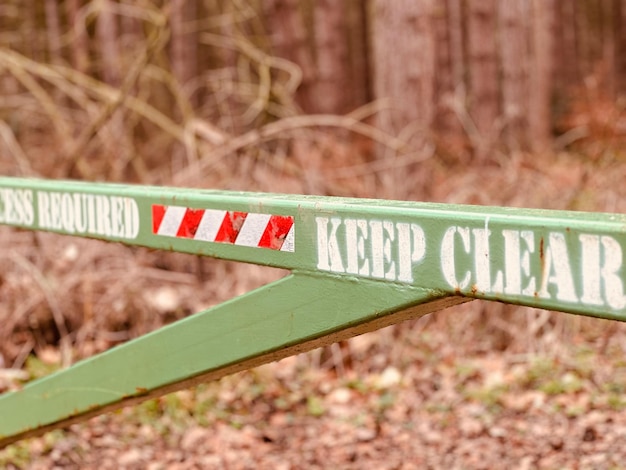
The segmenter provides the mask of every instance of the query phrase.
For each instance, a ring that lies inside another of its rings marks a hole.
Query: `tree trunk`
[[[39,34],[43,25],[38,24],[38,12],[39,2],[34,0],[24,0],[23,10],[21,10],[24,14],[22,28],[25,35],[25,39],[20,46],[20,52],[22,52],[35,61],[39,62],[43,61],[43,55],[44,47],[42,47],[41,34]]]
[[[364,12],[364,0],[349,0],[341,2],[330,0],[305,1],[289,0],[271,0],[262,3],[272,52],[297,64],[302,72],[302,82],[297,94],[297,100],[304,112],[315,113],[344,113],[365,102],[369,95],[366,58]]]
[[[440,1],[438,5],[440,13],[437,13],[438,18],[435,22],[436,40],[437,47],[436,98],[438,104],[436,126],[435,131],[441,136],[439,150],[451,155],[456,159],[467,160],[467,137],[464,128],[467,124],[466,114],[467,96],[466,76],[467,66],[467,48],[465,39],[467,28],[463,8],[464,0],[445,0],[442,5]]]
[[[532,0],[531,4],[533,21],[532,42],[533,47],[530,71],[529,116],[529,134],[533,150],[540,151],[547,149],[551,142],[552,116],[551,112],[552,80],[552,64],[554,0]]]
[[[450,57],[455,91],[465,96],[466,91],[465,88],[466,60],[466,53],[464,36],[465,24],[462,5],[464,0],[446,0],[447,4],[448,20],[447,28],[449,32],[450,44]]]
[[[349,80],[348,85],[351,96],[351,101],[347,104],[351,108],[355,108],[371,101],[372,97],[369,57],[368,31],[367,14],[367,0],[347,0],[347,13],[348,60],[349,64],[348,69]]]
[[[305,108],[312,112],[327,113],[342,113],[348,110],[351,96],[348,80],[349,76],[348,43],[346,12],[344,8],[344,2],[339,2],[335,0],[318,0],[315,4],[313,14],[313,44],[315,67],[315,74],[311,81],[307,95]]]
[[[112,10],[111,4],[111,0],[100,0],[101,7],[96,24],[96,34],[98,38],[102,64],[101,72],[102,78],[107,84],[114,86],[118,86],[121,80],[120,73],[120,56],[118,42],[118,30],[117,19]]]
[[[581,0],[572,2],[576,21],[576,59],[580,72],[580,77],[581,83],[589,74],[592,67],[592,35],[590,30],[589,15],[587,0]]]
[[[500,47],[502,74],[502,105],[505,124],[505,137],[508,148],[515,148],[526,147],[528,143],[527,133],[528,117],[527,101],[528,87],[527,73],[528,65],[527,33],[530,12],[526,0],[511,0],[498,4],[501,36]]]
[[[602,54],[601,63],[603,68],[602,73],[604,76],[603,84],[609,99],[615,99],[616,95],[616,69],[615,58],[616,42],[617,38],[615,32],[614,24],[615,18],[615,13],[612,0],[601,0],[602,22]]]
[[[297,100],[307,112],[309,105],[307,99],[311,78],[315,76],[315,66],[310,39],[310,35],[307,31],[306,22],[306,7],[309,3],[296,0],[267,0],[262,3],[264,16],[270,43],[271,52],[298,65],[302,73],[302,81],[296,95]]]
[[[400,0],[392,2],[385,0],[375,0],[371,14],[373,29],[373,54],[372,58],[374,97],[386,106],[376,116],[378,127],[391,135],[400,137],[407,144],[401,153],[420,157],[432,141],[432,129],[434,125],[436,107],[435,90],[436,46],[433,24],[434,0]],[[395,198],[412,193],[416,187],[422,187],[430,183],[429,174],[420,167],[392,166],[398,151],[391,152],[380,144],[378,157],[389,161],[390,169],[380,174],[382,197]]]
[[[171,13],[170,17],[171,39],[171,57],[172,71],[179,84],[184,89],[187,84],[198,75],[198,61],[197,63],[198,51],[198,47],[197,35],[185,30],[187,24],[196,19],[196,2],[183,0],[171,0]],[[186,93],[189,100],[193,105],[194,99],[190,94]]]
[[[496,0],[468,0],[468,49],[470,68],[469,87],[470,112],[479,135],[474,138],[479,147],[474,149],[479,160],[486,160],[488,152],[493,145],[497,130],[497,120],[500,113],[497,53],[496,18]]]
[[[555,21],[555,35],[553,63],[554,73],[554,84],[559,94],[564,95],[566,90],[579,83],[582,75],[577,53],[577,23],[575,2],[559,0],[555,2],[555,15],[558,21]]]
[[[396,135],[403,131],[414,138],[412,142],[423,145],[425,133],[429,131],[434,123],[435,109],[434,93],[436,56],[432,15],[434,0],[399,0],[393,3],[385,0],[376,0],[372,11],[373,31],[373,54],[374,92],[376,99],[389,101],[390,109],[380,112],[378,119],[379,126],[387,132]]]
[[[79,10],[81,6],[80,0],[66,0],[65,5],[66,11],[66,15],[68,19],[70,36],[73,39],[70,45],[70,53],[72,66],[80,72],[85,73],[89,65],[89,45],[86,32],[86,26],[83,22],[79,23]]]
[[[48,48],[50,61],[53,64],[59,64],[62,62],[61,55],[61,34],[59,12],[56,0],[45,0],[45,4],[46,28]]]
[[[618,95],[621,94],[626,94],[626,10],[621,0],[613,0],[614,6],[614,13],[613,22],[615,39],[616,43],[615,52],[616,87]]]

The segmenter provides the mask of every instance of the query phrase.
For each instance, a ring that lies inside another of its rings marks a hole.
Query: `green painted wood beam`
[[[197,314],[77,364],[72,367],[28,384],[21,391],[0,395],[0,447],[25,437],[41,434],[47,430],[74,422],[102,412],[255,366],[425,314],[464,301],[461,297],[448,298],[430,291],[410,286],[400,289],[372,281],[335,282],[332,278],[300,274],[291,276],[203,312]]]
[[[412,285],[448,293],[620,320],[626,320],[626,296],[624,290],[624,254],[626,250],[626,215],[609,214],[324,197],[184,189],[0,177],[0,224],[120,242],[127,244],[197,254],[342,278],[370,279],[400,285]],[[269,234],[264,241],[258,237],[264,226]]]
[[[0,177],[0,224],[208,256],[289,269],[292,276],[181,321],[25,386],[22,391],[0,395],[0,445],[127,404],[335,341],[474,298],[485,299],[626,321],[625,269],[626,219],[624,215],[304,196],[200,190]]]

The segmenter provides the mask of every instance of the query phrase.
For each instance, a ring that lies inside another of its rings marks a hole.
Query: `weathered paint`
[[[119,241],[127,243],[281,267],[315,274],[365,278],[386,282],[411,285],[446,292],[618,319],[626,319],[626,300],[624,280],[625,220],[624,215],[497,208],[435,204],[180,189],[7,178],[0,178],[0,222],[21,227]],[[250,250],[257,247],[273,249]]]
[[[295,230],[293,217],[267,214],[260,214],[210,209],[193,209],[180,206],[174,206],[152,205],[152,216],[153,234],[163,236],[185,238],[207,242],[222,243],[228,243],[243,246],[264,248],[290,252],[294,252],[294,244]]]
[[[625,270],[626,216],[620,215],[303,196],[179,189],[0,177],[0,224],[121,242],[128,244],[198,254],[289,269],[294,273],[288,278],[174,324],[26,386],[22,391],[0,396],[0,446],[24,436],[134,401],[295,353],[472,298],[482,298],[626,321]]]
[[[0,223],[62,232],[78,235],[111,237],[131,240],[137,237],[139,226],[139,211],[133,198],[125,197],[75,192],[53,191],[26,189],[0,188]]]
[[[328,271],[339,274],[350,274],[377,279],[407,283],[414,283],[413,272],[415,266],[424,258],[426,247],[425,233],[421,226],[414,223],[374,220],[332,217],[316,217],[317,231],[317,268],[322,271]],[[340,234],[344,235],[340,242]]]

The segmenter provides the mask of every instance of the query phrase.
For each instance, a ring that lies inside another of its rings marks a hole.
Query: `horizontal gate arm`
[[[25,385],[22,390],[0,395],[0,446],[122,406],[271,361],[476,298],[485,299],[626,321],[626,215],[288,195],[202,190],[0,177],[0,224],[258,264],[293,270],[290,276],[79,363],[70,368]]]
[[[107,411],[275,360],[441,309],[468,300],[411,286],[399,287],[374,281],[337,278],[297,273],[107,351],[56,373],[25,385],[22,390],[0,395],[0,448],[23,438],[35,436],[52,429],[70,424]]]
[[[626,215],[488,207],[376,200],[219,191],[0,177],[0,224],[114,241],[153,248],[184,252],[343,278],[368,279],[402,288],[407,285],[436,290],[450,294],[491,300],[626,321]]]

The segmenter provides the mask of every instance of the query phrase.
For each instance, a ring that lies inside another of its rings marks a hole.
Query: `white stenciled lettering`
[[[96,214],[95,196],[90,194],[85,194],[83,200],[83,204],[85,205],[88,216],[88,233],[97,233],[96,218]]]
[[[385,220],[345,219],[338,218],[316,217],[318,254],[317,269],[340,273],[344,273],[393,281],[413,282],[413,267],[425,257],[426,246],[424,232],[417,224],[397,223]]]
[[[107,236],[111,236],[110,205],[109,200],[106,196],[98,195],[96,197],[96,211],[97,229],[97,233],[99,233]]]
[[[7,188],[0,188],[0,223],[30,226],[34,223],[34,219],[33,194],[31,190]]]
[[[24,203],[24,212],[23,223],[29,226],[32,226],[34,222],[34,214],[33,193],[31,190],[25,190],[22,192]]]
[[[121,198],[114,196],[110,198],[111,214],[111,232],[112,236],[117,237],[122,236],[123,229],[122,220],[122,216],[123,202]]]
[[[86,206],[83,202],[86,195],[77,194],[73,194],[72,199],[73,197],[73,210],[74,222],[75,228],[78,233],[85,233],[87,230],[87,210]]]
[[[426,240],[424,231],[418,224],[401,223],[397,223],[396,226],[398,237],[398,280],[404,282],[413,282],[413,266],[423,260],[426,252]]]
[[[75,230],[74,225],[74,206],[71,195],[67,193],[63,193],[61,199],[61,218],[62,226],[64,230],[70,233],[74,233]]]
[[[464,251],[469,255],[471,243],[469,228],[466,228],[453,226],[446,230],[441,245],[441,262],[444,278],[452,288],[463,290],[468,288],[471,280],[471,273],[468,269],[464,275],[460,282],[457,276],[456,257],[455,253],[456,249],[455,239],[455,235],[458,234]]]
[[[318,242],[318,263],[317,267],[322,270],[343,273],[344,269],[337,239],[337,231],[342,222],[341,218],[330,218],[331,230],[329,234],[328,227],[329,219],[325,217],[316,217]]]
[[[430,243],[441,243],[438,247],[428,245],[425,231],[419,224],[379,219],[328,217],[317,217],[317,268],[330,272],[397,282],[410,283],[472,295],[505,300],[512,297],[523,303],[523,299],[547,300],[620,310],[626,309],[626,292],[624,284],[624,249],[619,238],[598,234],[573,234],[571,230],[549,232],[497,227],[484,218],[484,225],[448,226],[440,233],[438,228],[433,228],[433,233],[439,233],[437,238],[429,239]],[[117,231],[120,217],[118,200],[110,200],[111,231]],[[432,269],[437,266],[441,267],[439,273]],[[419,268],[425,269],[420,277]]]
[[[51,228],[56,229],[61,229],[61,214],[60,207],[61,197],[61,193],[50,193],[50,212]]]
[[[128,239],[134,239],[139,235],[140,221],[139,210],[137,204],[134,199],[128,198],[123,198],[124,216],[124,233],[119,236]]]
[[[623,309],[626,305],[623,282],[619,274],[622,268],[623,260],[623,255],[621,246],[613,237],[583,234],[579,236],[581,244],[583,290],[581,302],[590,305],[602,305],[606,304],[615,309]]]
[[[551,232],[548,237],[547,246],[542,254],[543,258],[542,281],[539,296],[543,298],[550,298],[551,296],[548,289],[550,285],[556,286],[556,299],[568,302],[578,302],[578,298],[576,294],[566,242],[564,234],[556,232]]]
[[[365,243],[368,238],[368,234],[367,221],[363,219],[348,219],[344,221],[346,237],[347,259],[346,273],[357,274],[365,276],[370,276],[370,264],[369,260],[365,255]]]
[[[583,281],[582,285],[583,291],[580,301],[589,305],[602,305],[603,301],[601,293],[601,280],[600,235],[594,235],[584,234],[579,236],[581,244],[581,258],[583,269],[582,271]]]
[[[50,219],[50,197],[48,193],[44,192],[37,192],[38,216],[38,225],[42,228],[51,228],[52,226]]]
[[[604,282],[604,289],[606,301],[609,306],[615,309],[623,309],[626,305],[626,299],[624,295],[624,288],[622,280],[618,273],[621,271],[622,263],[622,250],[620,245],[614,238],[607,236],[602,236],[601,241],[604,253],[604,262],[600,271],[602,279]]]
[[[594,306],[605,306],[615,309],[625,309],[626,305],[623,276],[623,248],[614,237],[590,234],[580,234],[576,243],[561,232],[551,232],[542,237],[538,247],[536,241],[538,236],[534,231],[505,229],[494,231],[485,224],[485,228],[476,228],[452,226],[445,231],[442,238],[440,258],[443,279],[453,289],[480,295],[500,294],[524,297],[535,297]]]
[[[39,191],[37,197],[38,224],[40,229],[63,231],[69,233],[88,234],[108,237],[132,239],[136,238],[139,233],[140,223],[138,206],[134,199],[123,197],[74,193],[66,193]]]
[[[535,251],[534,242],[534,233],[530,231],[503,230],[502,233],[504,239],[505,257],[505,278],[504,293],[511,295],[518,295],[533,296],[536,291],[536,279],[531,275],[530,264],[530,255]],[[523,281],[527,282],[526,286],[522,287]],[[521,248],[523,240],[525,247]]]
[[[373,264],[371,275],[376,278],[392,280],[396,280],[396,265],[392,258],[391,248],[395,238],[394,224],[389,221],[370,221],[372,258]]]
[[[489,240],[490,232],[488,228],[482,229],[473,229],[472,232],[474,240],[474,262],[476,277],[475,290],[485,293],[489,293],[491,285],[491,268],[490,257]]]

